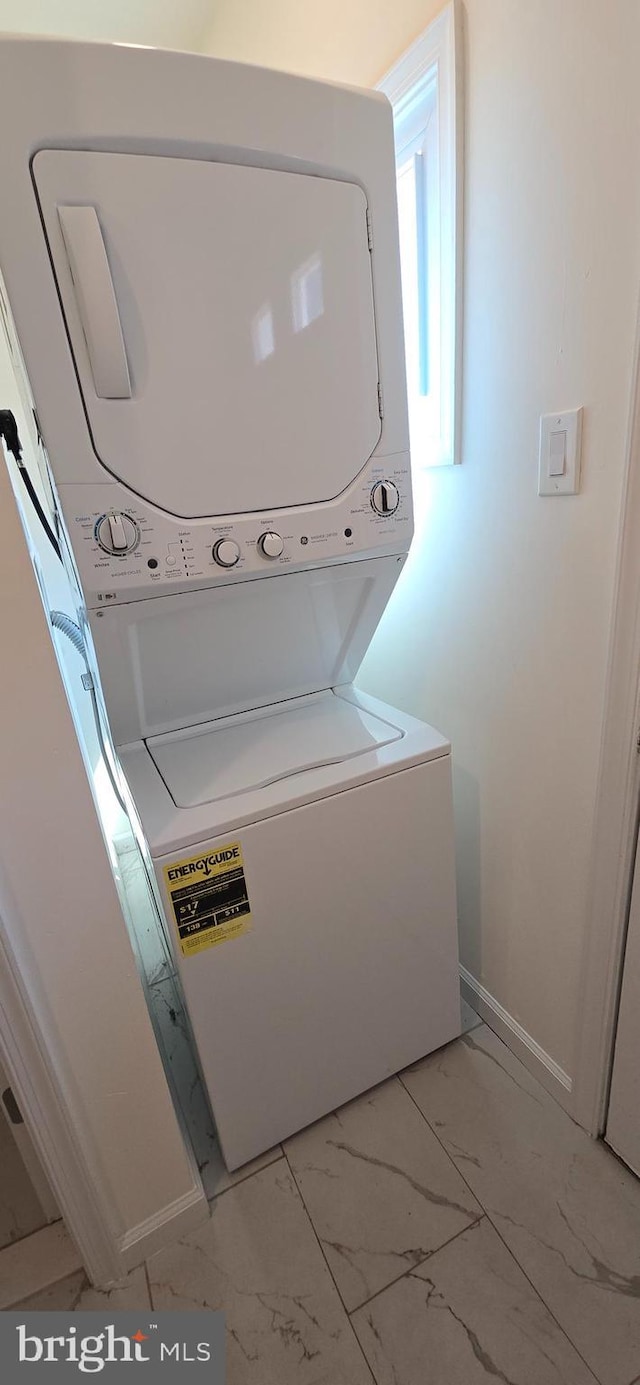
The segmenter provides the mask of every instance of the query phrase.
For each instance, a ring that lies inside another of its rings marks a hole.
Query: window
[[[462,196],[460,39],[458,3],[449,4],[378,85],[394,106],[398,204],[407,380],[412,457],[415,468],[460,461],[461,259]]]

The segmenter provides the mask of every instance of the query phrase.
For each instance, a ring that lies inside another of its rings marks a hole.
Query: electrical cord
[[[63,612],[50,611],[51,625],[62,632],[72,643],[85,662],[86,672],[82,677],[83,687],[90,692],[100,749],[114,793],[125,814],[127,810],[106,749],[93,677],[89,669],[85,643],[80,627]],[[42,527],[58,558],[62,563],[62,555],[59,542],[46,517],[22,457],[22,448],[15,416],[10,410],[0,410],[0,436],[16,461],[22,479]]]
[[[122,810],[128,818],[129,812],[116,779],[103,734],[101,716],[93,677],[89,668],[85,642],[81,629],[65,612],[50,611],[51,625],[67,637],[84,660],[86,671],[82,676],[83,687],[90,695],[100,750],[114,794]],[[11,410],[0,410],[0,437],[15,459],[24,484],[40,523],[59,560],[63,562],[60,544],[44,512],[22,457],[22,449],[16,419]],[[142,856],[143,865],[151,893],[155,894],[146,861]],[[41,441],[38,421],[34,413],[36,425],[38,429],[38,440]]]
[[[0,410],[0,436],[4,441],[8,451],[12,453],[17,464],[20,475],[42,527],[58,558],[62,563],[62,555],[59,541],[46,516],[39,499],[26,466],[22,458],[22,449],[15,417],[10,410]]]

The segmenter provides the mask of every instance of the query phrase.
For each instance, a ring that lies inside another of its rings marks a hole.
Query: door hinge
[[[636,743],[636,751],[639,755],[640,753],[640,729],[639,729],[637,734]]]
[[[371,216],[369,208],[367,206],[366,213],[366,221],[368,245],[369,252],[372,252],[373,248],[373,240]]]
[[[379,416],[381,420],[384,418],[384,404],[382,387],[379,381],[377,387],[378,404],[378,408]]]

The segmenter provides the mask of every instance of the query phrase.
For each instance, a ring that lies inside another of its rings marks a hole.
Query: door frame
[[[3,915],[0,911],[0,1057],[47,1178],[55,1192],[61,1211],[77,1245],[84,1267],[93,1283],[109,1284],[127,1272],[116,1239],[110,1228],[96,1193],[96,1186],[74,1136],[73,1126],[67,1115],[63,1098],[47,1058],[42,1034],[20,983],[20,968],[14,958]]]
[[[0,1057],[48,1181],[90,1279],[101,1288],[110,1285],[165,1244],[193,1228],[208,1215],[208,1204],[196,1162],[176,1113],[146,1004],[32,561],[0,445],[0,542],[11,579],[0,591],[0,619],[7,656],[0,691],[0,757],[2,777],[0,800]],[[32,475],[36,469],[28,425],[10,378],[2,386],[16,411]],[[137,1114],[134,1140],[125,1146],[134,1104]]]
[[[580,1000],[575,1039],[573,1117],[594,1136],[604,1133],[636,846],[640,793],[640,308],[639,304],[631,380],[631,404],[626,447],[626,461],[620,520],[598,781],[588,891],[588,920],[579,992]]]
[[[3,1095],[0,1099],[1,1113],[4,1117],[7,1132],[42,1210],[43,1224],[47,1225],[60,1219],[61,1213],[37,1153],[28,1128],[23,1118],[7,1073],[0,1061],[0,1090]],[[12,1111],[11,1104],[4,1100],[4,1094],[7,1090],[13,1097],[17,1111]]]

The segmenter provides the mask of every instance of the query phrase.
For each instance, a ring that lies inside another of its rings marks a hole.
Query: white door
[[[605,1138],[615,1151],[634,1172],[640,1176],[640,868],[637,849],[627,940],[624,961],[622,986],[614,1055],[611,1089]]]
[[[291,172],[189,159],[47,149],[34,156],[34,177],[94,452],[107,469],[140,496],[179,517],[201,517],[324,502],[340,494],[368,461],[380,437],[377,353],[366,197],[354,183]]]
[[[31,1233],[50,1222],[59,1219],[61,1215],[4,1070],[0,1065],[0,1248]]]

